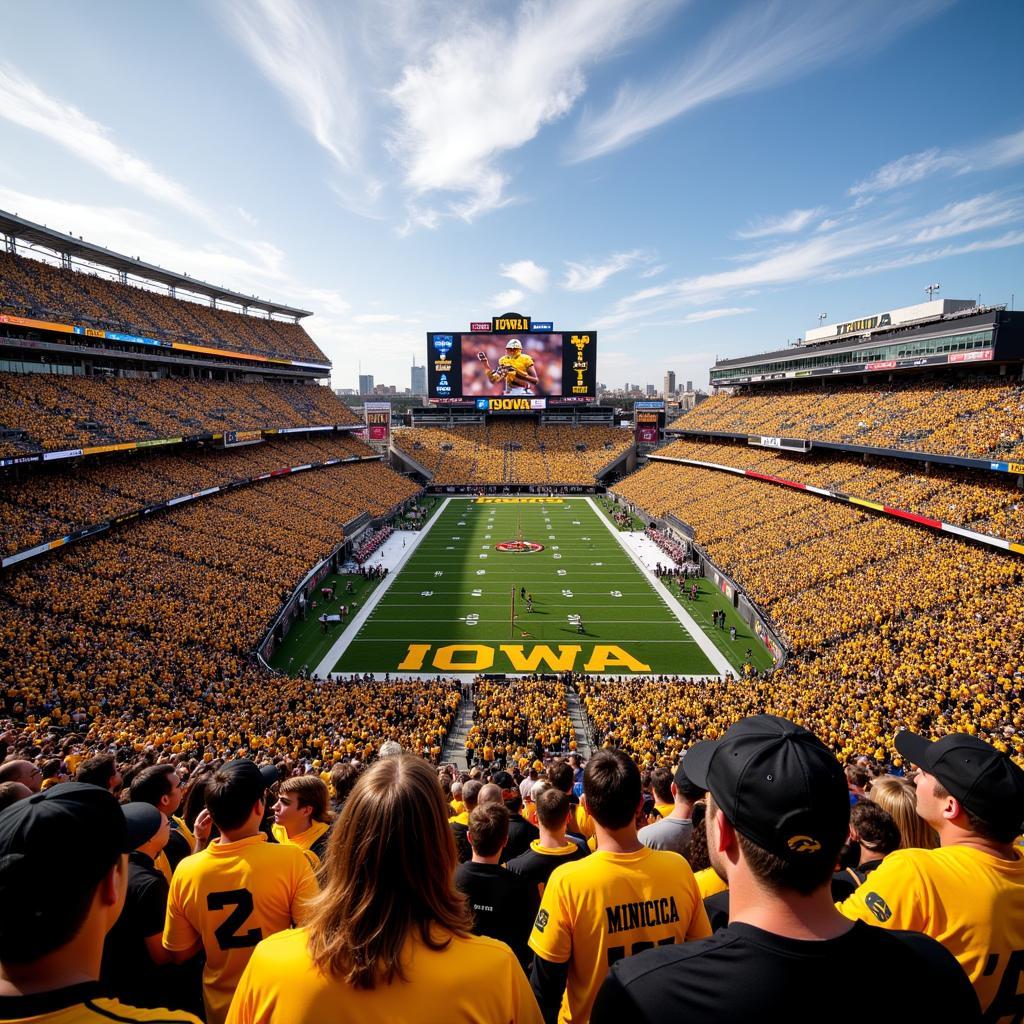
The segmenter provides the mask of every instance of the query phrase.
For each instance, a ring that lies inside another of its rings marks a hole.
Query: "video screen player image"
[[[519,335],[474,333],[460,335],[462,354],[462,393],[464,397],[507,396],[535,397],[561,394],[562,380],[562,334],[541,334],[523,333]]]

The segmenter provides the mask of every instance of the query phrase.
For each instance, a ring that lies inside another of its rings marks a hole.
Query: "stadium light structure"
[[[818,317],[820,327],[828,317],[828,313],[820,313]]]
[[[934,283],[925,287],[925,291],[927,292],[929,297],[929,301],[931,301],[934,293],[940,290],[940,283]]]

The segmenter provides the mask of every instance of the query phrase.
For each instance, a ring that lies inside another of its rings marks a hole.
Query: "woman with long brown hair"
[[[259,943],[239,984],[228,1015],[228,1024],[319,1024],[328,1020],[401,1021],[447,1024],[541,1024],[541,1014],[519,962],[505,944],[472,934],[472,913],[452,883],[457,861],[445,800],[434,770],[420,758],[405,755],[381,759],[360,777],[330,835],[322,877],[324,887],[302,928],[281,932]]]

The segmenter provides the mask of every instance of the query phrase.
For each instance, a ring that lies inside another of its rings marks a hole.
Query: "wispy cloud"
[[[519,289],[510,289],[497,293],[491,300],[493,304],[496,308],[511,309],[525,298],[525,293]]]
[[[768,88],[812,72],[862,49],[878,50],[879,40],[891,41],[896,34],[948,5],[951,0],[907,0],[895,5],[886,0],[862,0],[856,4],[840,0],[820,0],[812,5],[801,0],[756,0],[700,42],[693,52],[673,58],[679,70],[656,82],[638,86],[626,82],[606,111],[585,116],[565,156],[573,164],[625,147],[653,129],[707,103],[743,93]]]
[[[565,290],[579,292],[593,291],[604,285],[610,277],[649,258],[644,250],[637,249],[626,252],[612,254],[608,259],[600,263],[584,263],[567,261],[565,276],[561,285]]]
[[[501,276],[508,278],[528,290],[534,292],[543,292],[547,286],[549,273],[547,269],[540,266],[531,260],[521,260],[513,263],[502,265],[500,270]]]
[[[736,236],[743,239],[754,239],[782,234],[797,234],[825,212],[823,206],[810,209],[795,209],[778,217],[762,217],[757,219],[745,228],[736,232]]]
[[[416,197],[439,193],[445,214],[470,221],[507,203],[508,174],[497,164],[501,155],[529,143],[546,126],[567,115],[585,90],[585,69],[647,31],[681,0],[535,0],[519,7],[511,17],[494,16],[466,22],[458,33],[436,40],[419,60],[408,64],[388,94],[400,117],[390,147],[404,167],[405,184]]]
[[[953,149],[943,150],[936,147],[901,157],[884,165],[868,178],[853,185],[848,191],[849,196],[866,196],[912,185],[934,174],[945,171],[955,174],[962,174],[1011,166],[1024,162],[1024,130],[992,139],[966,149]]]
[[[10,64],[1,64],[0,69],[0,117],[49,139],[118,182],[138,190],[148,196],[208,223],[216,221],[213,214],[181,184],[166,176],[147,162],[114,141],[108,128],[89,117],[76,107],[46,93],[35,83]]]

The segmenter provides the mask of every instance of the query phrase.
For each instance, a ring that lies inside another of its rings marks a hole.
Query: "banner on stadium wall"
[[[364,416],[367,432],[367,440],[374,444],[387,445],[390,441],[391,419],[391,402],[364,402]]]
[[[634,403],[634,414],[635,444],[640,445],[656,445],[665,424],[664,401],[645,401]]]
[[[250,430],[238,431],[230,430],[223,433],[223,443],[224,447],[230,447],[242,445],[248,445],[263,441],[262,432],[258,430]]]
[[[547,408],[547,400],[543,398],[510,397],[508,398],[476,398],[475,403],[475,408],[480,411],[499,412],[524,412],[541,411]]]

